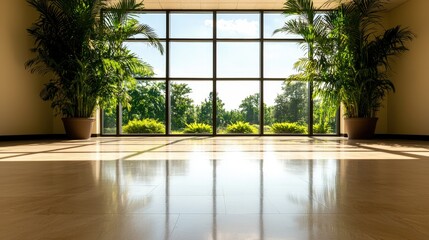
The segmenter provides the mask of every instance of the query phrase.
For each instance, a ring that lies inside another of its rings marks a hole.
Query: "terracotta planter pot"
[[[344,119],[345,125],[345,129],[349,139],[370,139],[374,137],[374,136],[376,125],[378,118],[346,118]]]
[[[63,123],[67,136],[71,139],[88,139],[91,137],[93,122],[96,120],[92,118],[62,118]]]

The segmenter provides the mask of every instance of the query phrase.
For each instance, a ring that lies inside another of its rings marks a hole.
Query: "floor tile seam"
[[[317,197],[314,194],[316,193],[312,192],[311,196],[309,196],[311,199],[320,205],[321,205],[325,208],[321,211],[330,210],[330,208],[325,201],[322,201],[322,199]],[[332,213],[335,214],[335,212]]]
[[[110,213],[87,213],[83,212],[77,213],[56,213],[44,214],[32,213],[15,212],[11,213],[0,213],[0,216],[16,216],[21,217],[28,216],[59,217],[101,217],[124,216],[155,217],[168,216],[213,216],[234,216],[241,215],[248,216],[246,215],[261,216],[267,216],[290,215],[290,216],[297,215],[325,215],[330,216],[334,215],[351,216],[381,216],[390,217],[393,215],[398,216],[403,215],[405,216],[420,217],[422,216],[429,217],[429,214],[424,214],[420,215],[416,214],[398,214],[394,213],[390,214],[380,213],[279,213],[281,212],[275,213],[218,213],[209,212],[205,213],[191,212],[170,213],[166,213],[160,212],[161,213],[146,212],[132,212]]]
[[[53,151],[62,150],[66,150],[81,147],[90,146],[95,144],[89,143],[87,144],[80,145],[76,146],[66,147],[60,149],[52,150],[41,151],[37,152],[25,153],[13,156],[5,157],[0,157],[0,162],[3,159],[14,158],[26,156],[29,156],[37,154],[45,153],[49,153]]]
[[[183,214],[179,214],[178,217],[177,217],[173,227],[172,228],[171,232],[170,230],[170,235],[169,240],[173,238],[175,230],[176,230],[178,223],[182,215]]]
[[[60,150],[59,151],[49,152],[50,153],[72,154],[88,154],[95,153],[100,154],[104,153],[108,154],[117,153],[134,153],[138,151],[136,150],[125,150],[107,151],[102,150],[88,151],[66,151]],[[62,151],[64,152],[61,152]]]
[[[408,157],[416,159],[424,160],[428,160],[427,157],[422,156],[417,154],[407,153],[409,151],[402,151],[396,152],[392,150],[384,149],[382,149],[374,147],[357,144],[351,144],[360,148],[367,149],[370,151],[382,152],[384,153],[397,155],[401,155],[405,157]]]
[[[274,153],[278,152],[283,153],[380,153],[381,151],[377,152],[368,150],[362,150],[364,151],[358,150],[346,151],[340,150],[342,151],[330,150],[248,150],[244,149],[232,150],[208,150],[210,151],[204,150],[200,150],[196,151],[191,149],[192,150],[170,150],[166,149],[168,150],[155,150],[150,152],[153,153],[205,153],[222,153],[226,152],[226,153],[230,152],[235,153],[235,152],[254,153],[262,152],[267,153]],[[100,151],[101,153],[104,151]]]
[[[147,150],[139,151],[133,154],[116,159],[116,160],[120,161],[121,160],[126,160],[133,157],[149,152],[150,152],[157,149],[162,148],[162,147],[172,145],[178,142],[181,142],[186,140],[188,139],[179,139],[175,141],[174,141],[164,144],[148,149]]]
[[[297,146],[301,146],[305,144],[311,146],[320,146],[329,147],[327,146],[333,147],[351,149],[353,149],[358,148],[353,146],[347,147],[342,146],[344,145],[337,144],[339,145],[332,144],[302,143],[297,144],[293,144],[287,143],[288,144],[280,143],[276,144],[268,143],[240,143],[240,145],[247,146]],[[208,143],[204,143],[192,144],[194,143],[188,144],[180,143],[174,145],[181,146],[229,146],[233,143],[214,143],[206,142]],[[132,146],[137,145],[141,145],[139,144],[114,144],[114,146],[121,145],[127,146],[130,145]],[[156,144],[147,144],[150,145],[158,145]],[[107,144],[105,145],[101,145],[104,146],[108,146]]]
[[[366,152],[377,153],[379,152],[368,151],[370,150],[364,151],[360,151],[356,150],[350,151],[323,150],[214,150],[216,151],[211,150],[207,151],[208,150],[197,150],[199,151],[191,150],[158,150],[154,148],[148,149],[152,153],[211,153],[237,152],[252,153],[259,152],[270,153],[274,153],[278,152],[283,153],[285,152],[290,153],[318,153],[320,152],[325,153],[325,152],[329,153],[333,152],[346,153],[357,153]],[[74,154],[107,153],[105,154],[114,153],[141,153],[139,152],[147,153],[144,149],[143,151],[135,150],[112,150],[104,151],[106,150],[83,151],[79,151],[57,150],[41,152],[6,152],[0,153],[0,154],[20,154],[21,156],[37,154],[66,154],[64,153],[70,154]],[[12,157],[11,155],[7,157]]]
[[[348,216],[352,217],[373,216],[371,217],[380,216],[384,216],[384,214],[368,213],[214,213],[216,214],[210,213],[179,213],[181,214],[175,213],[171,213],[173,214],[164,214],[167,215],[179,215],[183,217],[185,216],[189,217],[196,216],[194,217],[207,216],[227,217],[230,216]],[[423,216],[428,216],[429,218],[429,215],[425,215]],[[161,215],[159,214],[153,214],[156,215]],[[421,215],[416,215],[419,216]]]
[[[287,158],[265,159],[264,157],[257,157],[253,158],[249,157],[245,158],[241,158],[238,160],[232,160],[229,158],[220,157],[218,158],[212,158],[202,159],[202,161],[252,161],[256,160],[263,161],[425,161],[425,162],[429,160],[429,158],[419,158],[421,159],[413,158],[372,158],[352,157],[342,156],[334,159],[331,157],[327,156],[323,158],[321,157],[311,157],[305,156],[305,158],[299,158],[295,157]],[[139,158],[136,155],[137,158],[129,159],[125,159],[125,161],[195,161],[194,159],[184,158],[177,158],[169,157],[168,159],[164,158],[153,158],[155,157],[147,158]],[[54,160],[58,162],[77,161],[119,161],[118,159],[106,160],[95,160],[90,159],[86,160]],[[32,162],[37,161],[41,162],[45,160],[31,160]],[[53,160],[47,160],[48,161],[55,161]]]

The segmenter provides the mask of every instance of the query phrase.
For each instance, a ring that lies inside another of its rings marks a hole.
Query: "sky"
[[[170,78],[213,78],[213,42],[201,40],[189,42],[181,41],[170,41]],[[231,42],[219,40],[217,44],[217,78],[258,78],[260,74],[260,42]],[[267,42],[263,44],[264,52],[264,78],[278,78],[283,79],[295,72],[293,65],[304,53],[296,42]],[[172,12],[170,16],[170,38],[213,38],[213,24],[212,13],[206,14],[200,12],[191,14],[177,13]],[[260,29],[259,13],[232,14],[228,13],[217,13],[217,37],[226,39],[231,38],[239,38],[243,39],[258,38]],[[227,110],[237,109],[244,98],[248,96],[259,92],[259,81],[238,81],[226,80],[217,82],[217,91]],[[163,79],[166,75],[166,57],[162,55],[155,49],[142,42],[127,42],[128,47],[142,59],[154,68],[155,77]],[[271,35],[275,29],[282,27],[285,17],[279,13],[264,14],[264,38],[297,38],[297,36],[281,34]],[[166,18],[164,13],[139,14],[139,21],[152,27],[161,39],[166,37]],[[212,81],[186,81],[193,90],[189,96],[198,104],[207,98],[212,89]],[[269,106],[274,105],[274,99],[280,91],[282,81],[269,81],[264,84],[264,101]]]

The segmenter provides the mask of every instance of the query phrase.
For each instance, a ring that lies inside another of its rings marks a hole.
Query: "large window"
[[[153,75],[138,79],[137,89],[130,92],[131,98],[130,106],[104,110],[102,114],[103,135],[179,135],[183,134],[212,135],[296,135],[335,134],[337,130],[335,112],[319,99],[312,99],[311,86],[304,82],[286,82],[286,78],[295,73],[294,63],[306,54],[302,47],[303,41],[298,35],[279,33],[273,34],[274,30],[282,27],[285,21],[294,16],[284,16],[281,12],[265,11],[202,11],[148,11],[137,13],[139,21],[152,27],[160,39],[165,50],[164,56],[148,44],[147,39],[141,35],[137,35],[127,41],[128,48],[153,68]]]

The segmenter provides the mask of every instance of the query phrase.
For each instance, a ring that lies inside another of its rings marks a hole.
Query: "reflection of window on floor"
[[[129,108],[107,109],[103,110],[103,134],[186,134],[291,134],[306,135],[311,131],[316,134],[332,134],[336,132],[336,109],[332,109],[319,99],[313,99],[313,111],[310,115],[310,97],[307,83],[297,82],[285,82],[284,79],[296,72],[293,67],[295,62],[305,54],[299,45],[302,40],[298,36],[281,33],[273,34],[274,30],[283,26],[286,17],[279,12],[257,11],[223,12],[204,11],[198,12],[173,11],[169,13],[161,11],[146,11],[137,14],[139,21],[152,27],[160,38],[165,50],[164,56],[160,54],[156,49],[150,46],[144,36],[137,35],[126,43],[127,47],[138,56],[152,66],[154,73],[147,78],[139,78],[137,89],[130,91],[131,99]],[[309,127],[310,117],[312,115],[313,125]],[[216,107],[212,102],[216,95]]]

